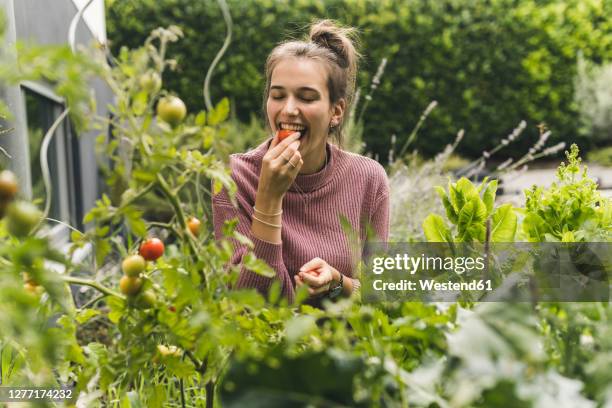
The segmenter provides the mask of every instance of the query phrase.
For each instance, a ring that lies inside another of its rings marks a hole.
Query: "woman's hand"
[[[267,152],[263,157],[261,170],[259,180],[257,196],[261,195],[267,198],[274,200],[282,198],[294,181],[303,163],[301,156],[298,150],[300,145],[299,138],[300,133],[296,132],[279,142],[278,133],[274,138]]]
[[[325,261],[319,258],[314,258],[301,267],[299,272],[295,277],[296,285],[296,289],[303,285],[307,285],[309,294],[311,297],[325,294],[329,291],[332,282],[340,282],[340,272],[331,266]]]

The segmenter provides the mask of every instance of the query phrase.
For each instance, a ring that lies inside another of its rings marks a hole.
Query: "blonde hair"
[[[269,95],[273,70],[282,59],[290,57],[315,59],[322,62],[328,74],[327,81],[330,102],[331,106],[343,98],[346,102],[345,112],[339,124],[329,130],[334,135],[337,141],[341,146],[343,138],[343,126],[354,95],[358,60],[360,56],[356,49],[356,29],[340,26],[330,19],[316,21],[311,25],[309,34],[305,40],[291,40],[280,43],[272,50],[267,59],[265,67],[266,86],[264,91],[263,106],[263,114],[268,127],[266,103]]]

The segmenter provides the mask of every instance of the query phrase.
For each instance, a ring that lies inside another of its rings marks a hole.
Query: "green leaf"
[[[482,199],[485,205],[487,210],[487,214],[491,214],[493,211],[494,204],[498,182],[497,180],[492,180],[487,186],[483,194],[483,198]]]
[[[458,220],[457,212],[456,212],[451,203],[448,196],[445,191],[441,186],[435,186],[434,188],[439,196],[441,200],[446,211],[447,218],[454,224],[456,224]]]
[[[208,121],[209,125],[213,126],[218,124],[226,120],[229,114],[229,102],[228,98],[223,98],[212,111],[208,114]]]
[[[94,309],[84,309],[86,310],[81,310],[77,313],[76,318],[76,319],[79,324],[83,324],[87,322],[94,317],[100,315],[101,311]]]
[[[449,181],[448,186],[450,201],[454,208],[456,212],[459,212],[465,204],[465,199],[462,193]]]
[[[478,191],[474,185],[469,179],[463,177],[456,182],[456,187],[459,192],[461,192],[466,201],[470,200],[474,197],[479,195]]]
[[[202,111],[198,113],[195,119],[195,124],[198,126],[204,126],[206,122],[206,112],[204,111]]]
[[[264,261],[255,257],[252,253],[247,253],[243,258],[243,263],[244,267],[253,272],[268,278],[272,278],[276,276],[276,272]]]
[[[564,231],[561,237],[561,242],[575,242],[576,240],[573,231]]]
[[[300,315],[302,316],[297,316],[287,322],[286,327],[286,333],[287,339],[290,343],[294,343],[313,332],[316,328],[316,320],[314,316],[306,315]]]
[[[146,91],[142,91],[138,93],[137,93],[134,98],[132,104],[133,113],[137,116],[141,116],[146,110],[147,106],[147,98],[148,96]]]
[[[483,223],[486,217],[486,207],[484,203],[479,196],[473,196],[468,203],[464,205],[459,214],[458,227],[460,235],[462,235],[474,224]]]
[[[138,169],[134,169],[132,173],[132,177],[137,180],[145,182],[151,182],[156,180],[156,175],[151,173],[150,171]]]
[[[452,241],[450,231],[445,224],[443,218],[436,214],[431,214],[427,216],[422,225],[423,230],[428,242],[448,242]]]
[[[110,311],[108,315],[109,320],[114,323],[117,324],[125,312],[125,303],[122,299],[113,296],[108,298],[107,302],[108,308],[109,306]]]
[[[514,212],[511,204],[505,204],[496,209],[496,210],[492,217],[491,224],[491,242],[513,242],[517,227],[517,217]]]
[[[545,235],[549,230],[546,225],[545,221],[538,215],[534,213],[528,213],[525,217],[523,221],[523,230],[527,237],[530,242],[545,242]]]
[[[478,193],[480,194],[487,183],[489,178],[488,176],[484,178],[481,183],[477,189]]]

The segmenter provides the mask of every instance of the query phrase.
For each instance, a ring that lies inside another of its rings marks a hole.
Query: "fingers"
[[[320,258],[314,258],[301,267],[297,275],[299,276],[304,283],[313,288],[319,288],[327,285],[333,280],[332,268],[325,261]]]
[[[308,271],[310,272],[300,272],[298,275],[304,283],[313,288],[318,288],[327,284],[331,281],[331,274],[322,272]]]
[[[305,264],[300,268],[300,272],[305,272],[311,270],[315,270],[320,268],[327,264],[324,260],[318,257],[316,257],[311,260]]]
[[[301,154],[297,151],[295,151],[292,156],[291,156],[287,162],[291,167],[296,168],[301,167],[301,164],[303,164],[303,162],[301,158]]]
[[[276,168],[282,168],[290,174],[295,176],[301,167],[303,163],[299,150],[299,141],[294,141],[284,149],[279,156],[271,161],[272,166]]]
[[[296,289],[298,289],[304,286],[308,289],[309,296],[314,296],[326,293],[329,291],[329,285],[325,285],[318,287],[312,287],[307,285],[304,281],[300,275],[296,275],[295,278],[296,285]]]

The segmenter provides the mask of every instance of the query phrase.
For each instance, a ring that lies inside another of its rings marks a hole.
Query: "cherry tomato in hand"
[[[282,129],[278,131],[278,138],[279,142],[283,140],[291,135],[296,132],[293,130]]]

